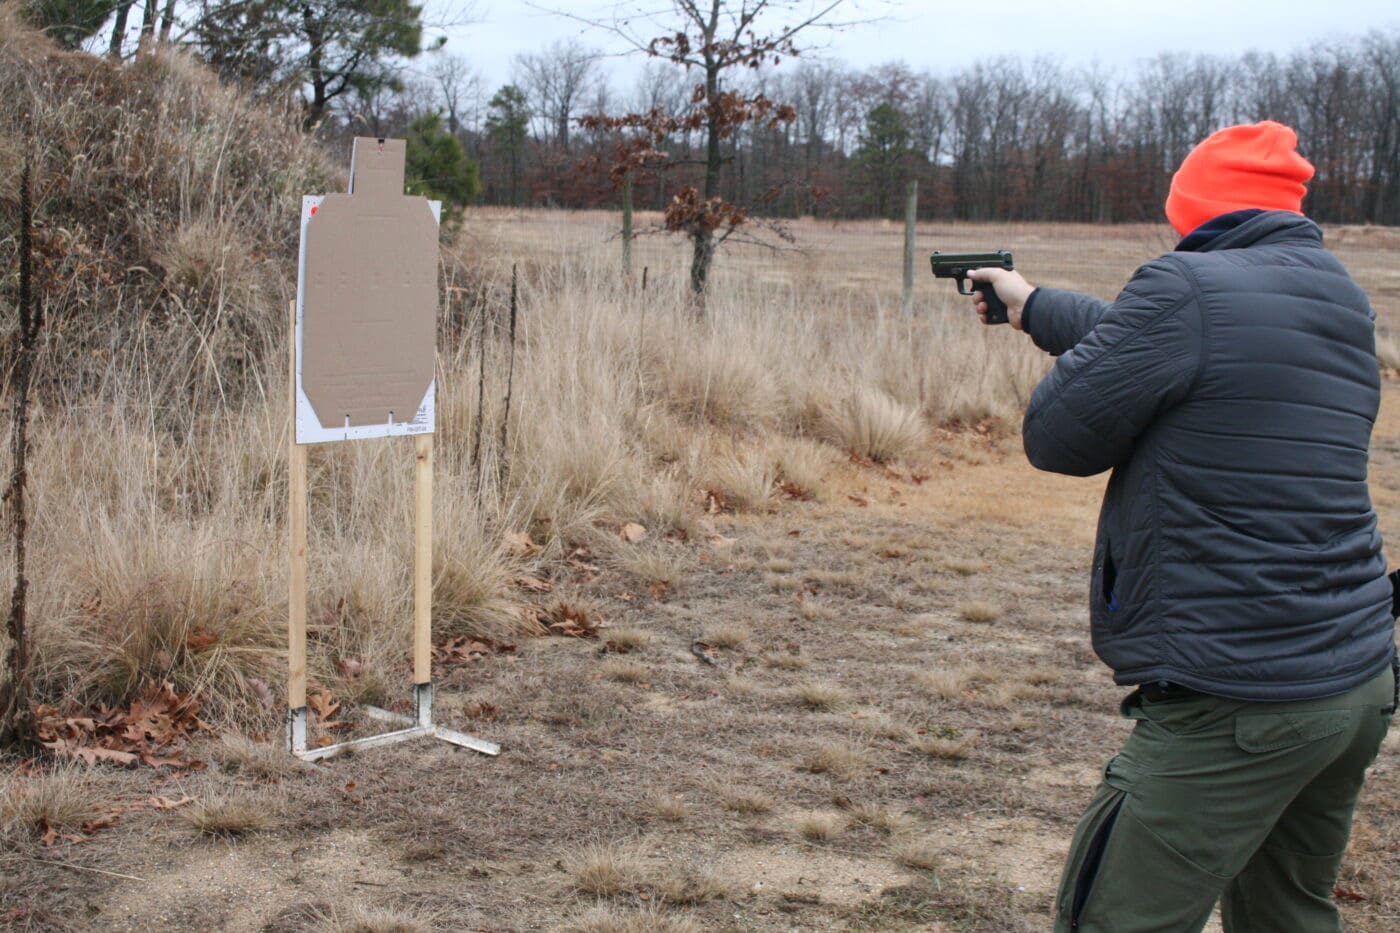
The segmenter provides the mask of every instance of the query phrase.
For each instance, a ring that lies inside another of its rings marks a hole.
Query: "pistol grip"
[[[979,290],[983,296],[983,300],[988,306],[985,323],[989,325],[1008,323],[1008,308],[1004,301],[1000,299],[991,283],[983,281],[974,281],[970,279],[959,279],[958,284],[959,294],[970,295]]]

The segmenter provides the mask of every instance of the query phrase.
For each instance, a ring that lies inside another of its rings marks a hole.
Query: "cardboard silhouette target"
[[[352,151],[350,193],[303,197],[295,340],[297,352],[296,439],[301,444],[432,432],[434,428],[434,372],[436,335],[439,203],[403,193],[406,148],[404,140],[355,138]]]
[[[427,736],[487,755],[500,754],[499,745],[437,724],[433,716],[432,656],[434,380],[440,204],[404,195],[405,141],[356,138],[352,148],[350,193],[303,197],[297,299],[290,309],[289,363],[292,429],[288,437],[288,748],[303,761],[319,760],[353,750]],[[361,707],[366,716],[399,725],[396,730],[334,742],[326,735],[309,745],[307,696],[308,538],[309,511],[308,444],[410,434],[414,436],[412,602],[413,715],[370,706]]]

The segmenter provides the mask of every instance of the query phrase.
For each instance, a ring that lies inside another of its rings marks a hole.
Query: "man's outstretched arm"
[[[1034,392],[1023,423],[1023,442],[1029,460],[1039,469],[1072,475],[1089,476],[1121,464],[1152,420],[1185,397],[1196,378],[1202,356],[1202,323],[1193,288],[1182,271],[1168,260],[1156,260],[1140,268],[1115,302],[1104,306],[1095,326],[1059,359]]]
[[[1008,305],[1008,321],[1014,329],[1025,331],[1040,348],[1055,356],[1060,356],[1079,343],[1099,322],[1111,303],[1085,295],[1046,287],[1033,287],[1017,272],[991,268],[972,270],[969,277],[973,282],[989,282]],[[986,310],[979,291],[974,297],[974,305],[980,316],[985,316]]]

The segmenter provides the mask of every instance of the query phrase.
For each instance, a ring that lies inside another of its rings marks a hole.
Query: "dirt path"
[[[364,752],[268,785],[215,768],[182,782],[178,791],[203,798],[229,792],[276,816],[273,829],[229,842],[197,840],[176,813],[138,812],[79,846],[18,852],[136,876],[142,882],[19,861],[1,888],[8,922],[19,928],[126,929],[837,930],[1044,930],[1069,834],[1101,766],[1126,732],[1113,713],[1120,694],[1088,647],[1082,602],[1100,482],[1041,476],[1025,467],[1013,440],[946,436],[916,474],[858,465],[837,466],[824,503],[786,503],[770,514],[714,517],[713,541],[674,547],[681,579],[661,600],[636,596],[637,584],[615,573],[558,582],[561,594],[598,610],[629,651],[608,651],[600,641],[543,639],[454,674],[442,688],[437,707],[447,724],[502,742],[506,752],[496,761],[425,743]],[[1393,738],[1367,790],[1344,883],[1349,930],[1393,930],[1400,897],[1393,868],[1400,824],[1400,764]],[[1400,535],[1400,424],[1392,397],[1377,439],[1373,484],[1392,542]],[[133,797],[155,792],[145,774],[112,776],[108,793]]]

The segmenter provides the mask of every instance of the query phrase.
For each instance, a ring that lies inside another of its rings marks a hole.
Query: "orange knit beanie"
[[[1314,175],[1314,167],[1296,151],[1297,137],[1291,128],[1272,120],[1254,124],[1232,126],[1214,133],[1199,144],[1188,154],[1173,177],[1165,211],[1173,227],[1184,236],[1214,217],[1233,211],[1253,208],[1301,213],[1301,203],[1306,190],[1304,184]]]

